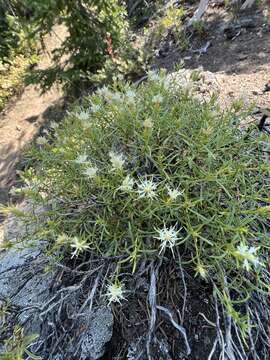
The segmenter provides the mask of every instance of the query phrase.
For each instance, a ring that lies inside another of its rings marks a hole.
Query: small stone
[[[241,61],[246,60],[248,57],[249,56],[245,54],[241,54],[238,56],[238,60]]]

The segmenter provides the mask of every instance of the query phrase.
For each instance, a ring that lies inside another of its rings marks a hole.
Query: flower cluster
[[[173,249],[179,239],[178,234],[180,230],[176,230],[176,225],[172,227],[168,228],[164,225],[164,228],[162,229],[156,229],[158,236],[154,237],[159,240],[160,240],[161,244],[160,247],[162,252],[167,247],[169,247],[172,251]]]
[[[112,283],[107,286],[107,291],[106,295],[108,299],[109,304],[117,302],[118,303],[119,303],[123,300],[125,300],[125,298],[124,293],[125,293],[123,284],[119,282],[114,282],[116,283]]]
[[[39,136],[36,140],[36,144],[42,146],[47,144],[48,142],[48,140],[43,136]]]
[[[118,154],[112,151],[109,154],[110,159],[112,167],[112,171],[119,171],[123,169],[123,164],[124,166],[125,160],[123,154],[120,153]]]
[[[107,87],[105,86],[97,90],[96,94],[100,96],[106,100],[108,102],[124,103],[125,102],[132,104],[135,104],[136,100],[136,92],[133,90],[129,89],[124,93],[117,92],[113,92]]]
[[[74,236],[76,237],[69,237],[67,234],[63,233],[57,236],[56,243],[59,245],[69,245],[73,250],[71,258],[72,258],[79,255],[82,252],[89,249],[89,246],[86,240],[85,240],[80,237]]]
[[[236,257],[240,259],[241,260],[243,264],[243,268],[248,271],[250,271],[250,266],[252,265],[256,268],[260,265],[262,265],[262,263],[261,263],[256,255],[258,248],[253,247],[249,247],[246,245],[242,243],[237,247],[237,249],[235,253]]]
[[[127,175],[123,181],[121,185],[118,189],[124,192],[128,192],[132,191],[134,186],[135,182],[130,176],[131,175]]]
[[[136,180],[129,174],[123,178],[121,185],[116,190],[126,193],[130,193],[137,194],[138,199],[154,200],[158,198],[158,188],[159,184],[152,179],[139,178]],[[178,235],[180,230],[176,230],[176,226],[167,228],[164,224],[164,228],[160,230],[156,229],[157,234],[156,239],[160,240],[160,248],[162,252],[167,247],[172,250],[179,238]],[[126,160],[125,156],[119,152],[110,151],[109,155],[111,171],[122,174]],[[74,162],[79,165],[86,166],[83,172],[83,174],[89,178],[95,178],[99,170],[96,166],[89,166],[88,156],[85,153],[77,156]],[[164,188],[166,189],[168,196],[168,203],[176,202],[179,197],[184,193],[177,188],[173,188],[168,186]],[[73,247],[77,248],[72,255],[78,254],[82,250],[87,247],[85,243],[75,238]]]

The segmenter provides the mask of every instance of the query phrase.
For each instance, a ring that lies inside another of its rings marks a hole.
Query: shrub
[[[62,1],[38,0],[29,0],[29,5],[33,10],[33,14],[32,21],[36,24],[38,33],[42,36],[52,31],[55,24],[61,24],[65,25],[68,34],[59,48],[55,49],[53,58],[54,62],[54,66],[46,70],[40,70],[35,72],[27,81],[41,84],[45,90],[50,88],[54,82],[60,82],[67,86],[80,84],[80,88],[84,82],[89,83],[93,74],[95,74],[101,68],[108,57],[112,57],[120,44],[127,29],[124,9],[119,5],[117,0],[106,0],[102,1],[92,0],[77,1],[77,0]]]
[[[0,40],[0,59],[5,62],[9,62],[9,58],[13,56],[15,51],[16,56],[18,54],[29,53],[29,42],[26,47],[26,38],[30,30],[29,24],[27,22],[27,10],[22,3],[15,0],[6,1],[0,0],[0,31],[1,35]]]
[[[16,55],[12,53],[9,59],[9,63],[2,63],[0,60],[0,112],[4,108],[9,99],[14,95],[16,95],[20,92],[23,87],[24,83],[23,79],[30,65],[35,64],[37,60],[37,56],[34,52],[32,55],[24,55],[20,54]]]
[[[138,27],[141,26],[146,23],[149,19],[155,12],[160,5],[160,1],[153,1],[139,0],[135,2],[132,0],[126,0],[125,2],[127,10],[128,16],[130,17],[132,24],[133,22],[134,27]]]
[[[0,0],[0,31],[1,35],[0,40],[0,111],[2,110],[11,96],[19,93],[23,86],[24,82],[24,77],[30,65],[34,64],[37,60],[36,51],[36,45],[35,38],[28,38],[28,37],[33,29],[31,25],[26,22],[26,9],[20,4],[15,1],[4,2]]]
[[[21,191],[35,199],[50,206],[46,220],[40,224],[40,237],[45,235],[51,239],[54,249],[62,249],[78,262],[91,252],[99,256],[120,258],[115,276],[123,282],[113,283],[109,289],[110,301],[121,300],[125,276],[121,276],[121,266],[130,262],[130,273],[137,271],[139,262],[146,260],[165,262],[169,257],[177,267],[180,263],[189,273],[210,284],[214,292],[224,306],[244,338],[248,330],[248,315],[241,306],[255,293],[267,291],[268,287],[264,279],[265,258],[269,244],[266,216],[269,216],[269,163],[264,155],[267,145],[265,135],[258,135],[255,127],[243,132],[238,126],[242,116],[234,106],[222,113],[214,101],[202,104],[183,89],[177,89],[169,79],[161,74],[149,73],[149,80],[138,88],[131,85],[115,81],[112,89],[103,88],[84,100],[82,107],[75,108],[61,125],[52,124],[53,132],[48,138],[42,137],[37,139],[38,147],[32,148],[27,157],[36,165],[27,169],[23,175],[29,185]]]
[[[158,12],[149,27],[146,27],[144,31],[145,36],[144,37],[145,47],[149,50],[150,49],[153,53],[157,54],[156,50],[162,50],[162,48],[167,49],[165,52],[169,50],[170,46],[173,44],[181,50],[186,50],[189,44],[189,40],[187,34],[184,24],[184,19],[185,11],[183,7],[177,7],[171,4]],[[151,59],[151,54],[149,54],[149,55]]]
[[[36,356],[26,349],[34,340],[36,340],[37,336],[25,336],[23,330],[23,329],[18,326],[15,326],[13,332],[12,336],[7,340],[5,342],[4,348],[2,349],[5,349],[4,352],[1,348],[0,359],[1,360],[22,360],[25,358],[26,354],[30,359],[41,360],[41,358],[37,356]]]

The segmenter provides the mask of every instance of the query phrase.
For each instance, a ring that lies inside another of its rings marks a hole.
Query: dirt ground
[[[9,189],[13,186],[17,176],[16,167],[20,160],[23,150],[39,132],[41,126],[45,124],[48,120],[54,116],[55,112],[63,108],[63,93],[59,87],[55,87],[50,91],[41,96],[40,89],[31,85],[24,88],[21,95],[11,100],[9,104],[0,115],[0,204],[6,204],[9,200]],[[51,55],[54,48],[58,47],[66,35],[66,29],[62,26],[57,26],[52,34],[47,36],[44,40],[44,47],[37,67],[44,70],[52,64]],[[0,212],[0,244],[3,239],[3,219]]]
[[[63,94],[60,88],[55,87],[49,92],[44,95],[40,95],[40,90],[33,85],[26,87],[22,93],[18,98],[12,100],[10,104],[0,116],[0,203],[8,200],[8,192],[13,183],[16,176],[15,166],[19,160],[22,150],[33,138],[38,132],[41,126],[49,118],[53,111],[60,107],[63,99]],[[47,36],[44,43],[45,49],[42,54],[37,68],[44,69],[51,65],[51,54],[53,49],[59,46],[65,36],[65,28],[61,27],[56,27],[54,32],[51,36]]]
[[[270,20],[267,19],[266,10],[269,5],[267,1],[263,1],[258,9],[240,12],[238,17],[234,20],[231,13],[217,2],[212,4],[207,11],[203,18],[205,26],[205,32],[201,37],[195,36],[191,37],[191,48],[184,53],[173,47],[165,56],[156,59],[156,63],[158,67],[162,67],[172,71],[175,65],[182,60],[185,68],[196,69],[200,68],[204,71],[209,71],[214,74],[220,88],[219,101],[225,105],[229,105],[235,99],[241,98],[248,104],[253,103],[260,107],[270,107],[270,91],[264,91],[267,84],[270,84]],[[207,48],[206,52],[202,51],[205,46]]]

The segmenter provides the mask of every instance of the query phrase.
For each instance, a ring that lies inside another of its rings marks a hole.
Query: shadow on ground
[[[17,173],[18,170],[22,170],[25,166],[24,155],[24,151],[34,142],[36,137],[47,127],[50,121],[60,121],[64,116],[66,109],[66,103],[65,98],[60,98],[49,106],[40,114],[23,119],[22,124],[26,122],[33,124],[34,123],[38,124],[35,132],[30,140],[26,142],[26,130],[18,131],[18,135],[15,142],[11,139],[1,147],[0,160],[0,204],[7,203],[9,199],[9,192],[11,187],[19,183],[19,179]],[[7,138],[10,134],[6,134]],[[1,124],[0,126],[0,132],[1,130]]]
[[[157,59],[157,66],[165,68],[170,71],[174,70],[174,66],[184,60],[185,62],[185,68],[195,69],[201,66],[204,70],[214,72],[223,72],[227,74],[231,74],[235,73],[242,74],[251,74],[263,70],[265,65],[270,63],[270,26],[267,22],[262,10],[251,10],[242,14],[237,19],[229,21],[223,14],[228,12],[210,10],[210,14],[205,18],[205,34],[201,36],[191,36],[190,42],[190,49],[184,52],[174,48],[165,56]],[[207,42],[211,43],[206,52],[200,51],[205,46]]]

